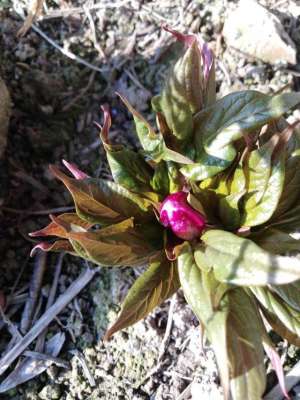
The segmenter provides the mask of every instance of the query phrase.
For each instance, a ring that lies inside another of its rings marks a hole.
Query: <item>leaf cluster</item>
[[[261,399],[265,389],[264,348],[270,356],[280,378],[282,371],[264,324],[265,319],[278,334],[296,345],[300,344],[300,260],[292,253],[299,250],[300,204],[300,138],[295,125],[287,124],[284,115],[300,103],[300,93],[287,93],[270,96],[249,90],[232,93],[218,100],[215,99],[214,64],[213,55],[197,37],[171,31],[185,45],[185,50],[170,73],[161,94],[153,99],[152,103],[157,122],[157,130],[121,95],[121,100],[132,114],[141,149],[135,152],[119,144],[110,143],[109,134],[111,121],[108,109],[104,108],[104,124],[100,134],[114,181],[87,177],[68,167],[77,179],[67,176],[56,167],[52,167],[52,172],[62,181],[73,197],[77,213],[51,216],[52,222],[45,228],[31,235],[36,236],[55,236],[57,241],[38,244],[44,250],[65,251],[106,267],[149,265],[146,272],[138,278],[125,299],[119,317],[106,333],[106,339],[119,330],[125,328],[143,318],[181,287],[187,301],[198,318],[215,350],[226,399],[230,392],[233,399]],[[189,191],[188,199],[190,206],[207,217],[207,229],[201,237],[190,242],[178,240],[158,222],[158,214],[162,200],[169,194],[182,190]]]

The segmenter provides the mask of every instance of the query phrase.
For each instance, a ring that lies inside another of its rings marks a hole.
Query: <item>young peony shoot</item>
[[[295,234],[300,226],[300,157],[299,132],[284,119],[285,114],[300,104],[300,93],[283,93],[272,96],[251,90],[235,92],[216,100],[214,58],[210,48],[196,35],[186,35],[166,28],[183,46],[183,52],[169,73],[161,93],[151,101],[157,122],[157,130],[119,94],[121,100],[132,114],[141,148],[136,151],[110,141],[109,134],[111,119],[108,108],[103,106],[104,124],[100,134],[114,181],[89,177],[73,164],[63,162],[74,178],[70,177],[53,165],[51,169],[55,176],[63,182],[73,197],[77,212],[53,216],[49,225],[30,236],[53,237],[57,240],[38,243],[33,250],[64,251],[103,266],[135,266],[148,265],[147,270],[136,281],[126,297],[117,320],[107,331],[105,339],[143,318],[180,288],[198,319],[215,351],[225,398],[257,400],[262,398],[266,385],[265,351],[274,365],[284,394],[287,398],[280,361],[265,326],[266,322],[280,335],[296,346],[300,345],[300,259],[294,256],[299,250],[299,235]]]

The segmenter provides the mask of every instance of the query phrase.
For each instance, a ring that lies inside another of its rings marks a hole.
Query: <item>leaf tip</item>
[[[34,257],[38,250],[47,251],[51,246],[52,245],[46,242],[41,242],[39,243],[33,247],[30,253],[30,257]]]
[[[103,104],[101,107],[102,110],[104,115],[104,119],[103,126],[100,131],[100,137],[102,141],[104,144],[108,144],[109,142],[108,136],[111,125],[111,118],[109,106],[107,104]]]
[[[63,164],[74,177],[74,178],[79,180],[89,178],[89,177],[86,173],[82,171],[74,164],[67,161],[63,159],[62,158],[62,162]]]
[[[44,232],[44,229],[41,229],[36,231],[30,232],[29,231],[28,236],[32,237],[36,237],[47,236]]]
[[[172,34],[177,40],[181,42],[186,46],[188,47],[192,46],[196,39],[196,35],[190,34],[182,34],[182,33],[175,30],[171,27],[168,25],[166,24],[161,27],[164,29],[164,30]]]
[[[112,337],[115,332],[114,333],[113,326],[111,326],[105,333],[103,337],[103,341],[106,342],[108,342]]]

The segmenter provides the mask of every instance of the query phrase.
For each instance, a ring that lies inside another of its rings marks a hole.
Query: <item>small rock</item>
[[[202,385],[201,383],[193,382],[191,386],[191,392],[192,400],[199,400],[197,399],[206,400],[221,400],[224,398],[222,393],[221,392],[220,388],[219,388],[215,385],[216,386],[210,385]]]
[[[48,385],[43,388],[39,394],[39,398],[43,400],[56,400],[61,398],[61,389],[59,385],[58,384],[54,384],[52,385]]]
[[[288,10],[291,15],[295,18],[298,18],[300,14],[300,4],[296,4],[298,3],[295,1],[290,1],[289,4],[289,8]]]
[[[241,0],[237,8],[226,17],[223,32],[226,41],[228,45],[263,61],[272,64],[281,61],[296,64],[296,48],[293,42],[289,36],[285,31],[279,19],[273,14],[254,0]]]

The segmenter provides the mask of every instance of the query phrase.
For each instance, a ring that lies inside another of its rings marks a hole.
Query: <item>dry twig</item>
[[[2,307],[0,307],[0,316],[4,324],[7,325],[8,330],[13,338],[16,339],[22,339],[22,336],[17,327],[4,312],[2,309]]]
[[[81,90],[81,92],[76,96],[67,104],[62,108],[62,111],[65,112],[67,111],[83,97],[85,96],[85,95],[90,89],[94,82],[96,71],[93,71],[90,76],[87,86]]]
[[[191,393],[191,389],[192,385],[193,382],[191,382],[184,390],[176,399],[177,400],[184,400],[190,398]]]
[[[53,305],[55,298],[57,290],[58,283],[61,272],[63,261],[64,253],[61,253],[58,258],[58,260],[55,267],[55,271],[53,280],[51,288],[49,294],[46,306],[46,310],[47,310]],[[38,338],[35,346],[35,350],[38,352],[44,351],[43,350],[46,336],[47,332],[47,327],[41,334]]]
[[[95,387],[96,385],[95,379],[94,378],[91,373],[84,357],[82,353],[77,350],[73,350],[69,352],[74,355],[76,357],[80,364],[83,370],[83,372],[87,379],[91,387]]]
[[[20,325],[20,329],[23,334],[25,334],[31,326],[33,318],[35,313],[38,300],[42,284],[44,274],[46,267],[46,257],[47,259],[46,253],[39,252],[36,257],[34,264],[34,269],[31,280],[29,289],[28,298],[26,302],[21,321]]]
[[[124,71],[126,74],[132,81],[135,85],[145,92],[147,98],[151,98],[152,96],[151,92],[143,85],[142,84],[134,74],[126,68],[124,68]]]
[[[51,193],[49,189],[44,185],[32,176],[21,170],[20,170],[12,174],[15,176],[26,183],[30,184],[31,185],[38,190],[47,195],[51,195]]]
[[[70,367],[70,363],[60,358],[52,356],[52,355],[45,354],[35,351],[25,351],[23,355],[38,360],[46,361],[48,363],[52,363],[62,368],[69,369]]]
[[[84,6],[84,10],[89,21],[92,35],[92,41],[96,50],[97,50],[101,58],[107,59],[107,57],[105,53],[97,39],[97,37],[95,25],[93,18],[89,9],[88,6]]]
[[[17,34],[17,36],[22,37],[26,34],[31,27],[34,21],[39,17],[42,12],[43,8],[43,0],[33,0],[32,4],[30,8],[27,16],[22,26],[19,30]]]
[[[35,358],[27,358],[18,364],[17,366],[0,385],[0,393],[3,393],[9,390],[14,388],[18,385],[30,380],[44,372],[53,363],[57,364],[62,362],[57,357],[65,341],[65,333],[57,333],[47,342],[46,347],[46,352],[51,356],[45,355],[40,355],[40,358],[35,352]],[[34,354],[34,352],[29,352],[30,354]],[[63,365],[65,368],[65,364],[63,361]]]
[[[6,317],[10,319],[21,307],[24,302],[22,303],[17,304],[13,307],[11,307],[5,315]],[[3,329],[6,324],[6,322],[7,321],[3,320],[3,316],[0,315],[0,332],[2,328]]]
[[[5,207],[0,207],[0,211],[2,210],[7,212],[29,216],[34,215],[45,215],[58,213],[62,212],[66,212],[74,210],[75,207],[73,206],[61,207],[50,209],[40,211],[28,210],[20,210],[3,206]]]
[[[76,55],[69,50],[62,47],[58,44],[39,28],[36,25],[32,24],[31,27],[34,31],[55,48],[60,51],[63,55],[78,63],[83,65],[88,68],[98,72],[102,72],[102,69],[90,63],[79,56]],[[15,9],[16,14],[22,19],[25,20],[25,18],[19,10]]]
[[[90,269],[85,270],[69,287],[45,313],[40,318],[26,335],[6,354],[0,359],[0,375],[4,373],[9,367],[24,351],[41,333],[50,323],[66,306],[92,279],[99,270],[96,268],[92,270]]]
[[[159,371],[163,366],[163,356],[165,353],[169,341],[173,320],[174,311],[176,300],[176,296],[174,295],[171,300],[168,316],[167,326],[166,329],[164,337],[159,350],[158,361],[156,365],[149,372],[138,384],[136,387],[136,389],[143,385],[149,379]]]
[[[121,1],[117,1],[106,3],[104,4],[102,1],[93,5],[82,7],[77,7],[66,9],[55,10],[51,11],[47,14],[42,17],[42,20],[46,20],[56,18],[65,18],[74,14],[83,13],[85,13],[87,8],[90,11],[94,11],[103,9],[105,10],[109,8],[113,9],[114,8],[118,8],[126,6],[132,1],[130,0],[125,0]]]
[[[173,322],[173,318],[176,301],[176,297],[174,294],[170,302],[170,306],[169,308],[167,324],[164,337],[162,341],[160,346],[158,359],[158,363],[160,363],[164,355],[168,345],[170,338],[171,331]]]

